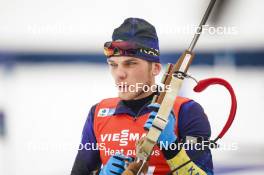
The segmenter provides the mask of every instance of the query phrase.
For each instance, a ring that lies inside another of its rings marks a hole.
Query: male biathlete
[[[112,37],[112,41],[105,43],[104,50],[111,73],[118,88],[118,97],[103,99],[91,108],[84,126],[82,134],[81,147],[78,152],[72,170],[71,175],[88,175],[95,171],[101,175],[123,174],[127,164],[135,157],[135,142],[146,134],[146,130],[150,128],[153,120],[159,108],[158,104],[151,104],[151,100],[160,88],[156,86],[155,78],[161,71],[159,43],[155,27],[145,20],[137,18],[127,18],[119,27],[114,30]],[[147,174],[162,175],[166,173],[189,160],[193,161],[182,168],[175,174],[184,175],[213,175],[213,165],[211,153],[209,149],[203,152],[199,158],[193,159],[200,149],[185,149],[180,146],[174,146],[189,141],[194,141],[198,143],[204,140],[209,140],[211,133],[210,125],[207,117],[202,107],[196,102],[190,99],[182,97],[177,97],[173,109],[169,117],[169,122],[161,134],[152,154],[149,161],[149,165]]]

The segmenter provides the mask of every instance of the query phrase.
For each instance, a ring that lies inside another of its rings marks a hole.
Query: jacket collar
[[[137,114],[130,109],[124,102],[123,100],[120,100],[118,103],[114,113],[114,115],[121,114],[127,114],[131,116],[132,117],[138,117],[143,115],[152,111],[152,110],[147,107],[151,102],[151,101],[148,102],[143,105]]]

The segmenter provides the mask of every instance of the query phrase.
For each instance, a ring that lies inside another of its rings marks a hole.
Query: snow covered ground
[[[3,175],[62,175],[69,174],[76,154],[76,150],[81,136],[81,131],[85,120],[91,106],[102,98],[115,96],[116,92],[106,66],[102,65],[82,64],[20,64],[13,67],[5,68],[0,65],[0,109],[5,112],[6,135],[0,138],[0,174]],[[237,94],[238,105],[237,116],[234,124],[226,135],[219,143],[225,147],[225,150],[214,150],[213,154],[216,174],[237,174],[242,175],[246,174],[259,175],[264,173],[264,140],[263,129],[264,117],[262,112],[264,95],[264,72],[263,68],[248,67],[246,68],[240,68],[225,66],[217,67],[192,67],[190,73],[200,79],[211,77],[222,77],[229,81],[233,86]],[[222,127],[227,118],[230,103],[230,99],[226,90],[217,86],[208,88],[203,94],[196,94],[190,90],[194,84],[190,79],[184,84],[184,89],[181,93],[201,103],[209,117],[212,127],[212,134],[214,138]]]

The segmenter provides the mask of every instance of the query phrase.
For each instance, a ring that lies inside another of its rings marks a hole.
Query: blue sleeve
[[[210,138],[211,134],[211,129],[210,124],[206,115],[201,105],[194,101],[190,101],[190,102],[183,104],[179,112],[179,119],[178,123],[179,129],[179,138],[183,138],[187,136],[202,136],[208,139]],[[207,172],[213,173],[213,164],[211,152],[210,150],[206,150],[198,159],[194,160],[194,163]],[[186,150],[187,153],[190,158],[193,159],[198,150]]]
[[[82,137],[80,146],[71,172],[71,175],[88,175],[93,171],[99,168],[100,168],[101,163],[99,150],[95,150],[96,146],[96,139],[93,128],[94,115],[96,106],[95,104],[91,109],[89,113],[82,132]]]
[[[211,131],[210,124],[206,115],[201,105],[194,101],[190,101],[190,102],[183,104],[179,112],[179,119],[178,123],[179,131],[179,136],[180,138],[184,138],[186,136],[202,136],[208,138],[211,136]]]

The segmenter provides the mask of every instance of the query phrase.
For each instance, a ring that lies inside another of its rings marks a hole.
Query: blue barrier
[[[95,54],[91,54],[87,53],[88,54],[64,53],[7,53],[0,53],[0,64],[5,64],[28,63],[48,63],[46,62],[53,63],[79,63],[77,62],[86,63],[96,63],[101,64],[105,63],[105,56],[99,53]],[[203,52],[196,53],[196,57],[193,63],[195,65],[214,65],[217,61],[221,61],[221,59],[228,59],[230,63],[239,66],[264,66],[264,51],[242,51],[240,52],[215,52],[201,53]],[[181,53],[175,53],[169,52],[161,54],[161,59],[162,63],[174,63],[179,57]]]

